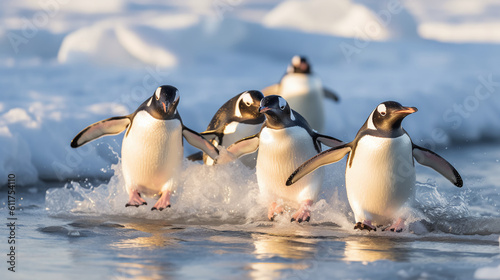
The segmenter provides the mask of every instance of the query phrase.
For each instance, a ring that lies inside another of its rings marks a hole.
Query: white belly
[[[395,138],[386,138],[370,136],[365,136],[359,141],[354,154],[350,153],[346,169],[346,186],[348,199],[355,216],[357,222],[361,222],[368,219],[376,224],[386,224],[395,219],[401,206],[412,196],[415,182],[415,172],[413,160],[411,139],[406,135]],[[352,155],[355,156],[351,166],[349,166]]]
[[[309,174],[288,188],[285,184],[287,179],[295,169],[308,159],[317,154],[311,137],[304,129],[297,127],[290,128],[275,130],[267,128],[263,129],[260,135],[260,140],[257,161],[257,177],[260,191],[266,200],[275,200],[280,198],[295,204],[307,199],[316,200],[322,183],[323,175],[322,169],[317,170],[313,173]]]
[[[141,193],[152,195],[159,193],[168,181],[175,178],[182,163],[183,150],[182,139],[182,127],[179,120],[173,120],[165,121],[156,119],[145,112],[139,112],[134,119],[128,135],[124,138],[122,146],[122,167],[127,190],[136,189]]]
[[[320,79],[312,75],[298,74],[288,74],[281,80],[280,95],[289,103],[290,107],[303,116],[308,122],[311,127],[319,131],[322,131],[324,127],[324,117],[323,100],[324,96],[323,89]]]

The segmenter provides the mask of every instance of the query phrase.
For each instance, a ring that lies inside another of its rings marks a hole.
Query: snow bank
[[[408,10],[412,13],[419,23],[418,30],[419,35],[424,38],[429,39],[447,42],[461,42],[459,43],[471,42],[496,43],[500,42],[500,34],[498,30],[500,23],[498,16],[500,13],[500,2],[487,0],[470,1],[462,0],[445,0],[437,2],[430,0],[423,0],[421,1],[405,1]]]
[[[326,34],[337,36],[361,38],[369,40],[381,41],[392,39],[418,37],[416,30],[416,23],[407,11],[406,12],[402,2],[396,1],[385,1],[377,3],[369,2],[365,4],[355,3],[349,0],[332,1],[324,0],[301,1],[295,0],[290,0],[282,3],[267,14],[263,20],[265,26],[276,28],[290,28],[307,32]],[[366,7],[367,4],[373,5],[373,8]]]
[[[100,65],[106,65],[113,64],[118,66],[137,65],[137,62],[131,54],[120,44],[114,27],[99,24],[94,26],[82,28],[68,35],[62,43],[58,56],[58,61],[62,63],[88,63]]]
[[[110,65],[122,67],[137,67],[145,65],[153,65],[161,67],[175,67],[178,62],[176,55],[169,49],[177,44],[190,44],[185,40],[175,42],[179,35],[168,35],[172,33],[187,32],[189,28],[199,22],[198,17],[191,14],[186,15],[163,15],[165,20],[161,23],[157,17],[140,23],[133,23],[138,20],[102,21],[88,27],[84,27],[70,33],[64,39],[58,54],[58,61],[62,63],[88,63],[96,65]],[[202,34],[193,34],[192,38],[185,36],[185,39],[193,40]]]
[[[438,22],[430,22],[419,25],[419,33],[423,38],[448,42],[455,42],[459,43],[470,42],[489,42],[500,43],[500,33],[493,30],[500,30],[500,21],[495,22],[480,22],[453,24]]]

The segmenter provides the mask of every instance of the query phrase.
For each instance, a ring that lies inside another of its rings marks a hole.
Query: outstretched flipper
[[[325,165],[336,162],[342,159],[347,153],[351,151],[349,144],[346,144],[327,150],[318,154],[305,162],[294,171],[287,180],[286,185],[289,186],[301,179],[303,177],[312,172],[318,168]]]
[[[265,95],[263,96],[275,95],[279,95],[279,84],[274,84],[272,85],[267,87],[261,90],[261,92]]]
[[[260,140],[259,138],[260,134],[256,134],[242,139],[236,142],[227,148],[227,151],[234,155],[237,159],[238,158],[246,154],[249,154],[254,152],[258,149]]]
[[[76,148],[81,146],[91,141],[106,135],[115,135],[120,133],[126,129],[130,125],[131,121],[130,116],[121,116],[119,117],[114,117],[103,120],[95,123],[87,127],[80,132],[75,137],[71,142],[71,147]]]
[[[198,133],[184,126],[183,127],[182,133],[184,138],[186,139],[188,143],[204,152],[210,157],[215,160],[218,156],[219,154],[219,150],[203,137]]]
[[[326,88],[323,88],[323,90],[325,98],[327,98],[331,99],[336,102],[339,102],[340,98],[339,98],[338,94],[337,94],[333,91]]]
[[[206,131],[199,133],[201,136],[207,140],[212,142],[213,144],[213,140],[214,140],[218,142],[219,140],[218,136],[218,132],[214,130],[209,130],[211,131]],[[191,161],[203,161],[203,152],[200,151],[187,156],[187,159]]]
[[[456,169],[448,162],[437,154],[429,150],[419,146],[413,144],[413,156],[417,161],[419,163],[425,166],[427,166],[433,169],[442,175],[446,178],[456,186],[461,188],[463,185],[463,181],[460,175]]]
[[[316,140],[323,144],[332,148],[345,144],[344,142],[336,138],[325,135],[320,134],[316,134]]]

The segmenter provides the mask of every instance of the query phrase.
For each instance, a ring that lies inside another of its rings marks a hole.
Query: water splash
[[[426,183],[416,183],[416,189],[415,200],[411,208],[411,217],[409,220],[413,222],[420,222],[431,232],[436,231],[461,235],[487,235],[500,233],[500,218],[492,216],[482,216],[475,212],[471,211],[471,202],[475,195],[471,189],[464,188],[457,194],[447,191],[448,189],[442,186],[437,186],[436,181],[430,180]]]
[[[183,171],[178,181],[178,185],[172,196],[172,207],[161,211],[150,211],[151,207],[123,207],[128,199],[124,184],[120,161],[110,167],[114,173],[109,182],[105,184],[95,185],[88,183],[74,182],[68,183],[62,188],[49,189],[46,194],[46,209],[50,215],[56,216],[75,215],[97,216],[104,215],[166,220],[172,223],[205,224],[237,223],[241,224],[266,223],[267,206],[261,203],[255,170],[249,169],[238,161],[222,165],[208,166],[184,160],[183,165]],[[322,195],[312,209],[314,223],[330,223],[351,225],[346,218],[349,208],[345,198],[345,191],[340,191],[338,181],[342,179],[337,174],[342,173],[340,169],[326,176]],[[278,219],[278,223],[289,223],[291,214],[296,210],[288,208],[282,218]],[[154,205],[154,198],[146,198],[148,205]]]
[[[172,197],[172,208],[161,211],[151,211],[149,207],[123,207],[129,198],[124,187],[124,181],[120,162],[111,166],[115,174],[108,183],[95,186],[90,183],[84,184],[76,182],[67,183],[63,188],[49,189],[46,194],[46,208],[49,214],[58,216],[71,215],[98,216],[105,215],[167,221],[171,223],[194,224],[246,224],[250,226],[265,226],[289,224],[291,214],[295,209],[286,208],[286,212],[273,223],[269,223],[266,218],[267,206],[262,204],[259,198],[259,192],[255,171],[249,169],[238,161],[224,165],[208,166],[187,161],[183,162],[183,171],[179,179],[179,184]],[[458,194],[438,185],[433,180],[425,183],[417,183],[415,198],[402,210],[402,215],[406,220],[406,231],[418,234],[426,234],[430,232],[440,232],[464,235],[476,234],[485,235],[500,233],[500,218],[493,216],[483,217],[470,210],[471,190],[464,188]],[[351,232],[354,219],[346,195],[343,183],[343,169],[335,168],[326,173],[323,189],[318,200],[312,207],[312,219],[310,224],[336,225]],[[149,205],[154,205],[154,198],[145,198]]]

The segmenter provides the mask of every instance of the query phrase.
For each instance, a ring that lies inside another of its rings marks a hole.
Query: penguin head
[[[298,73],[307,74],[311,73],[311,67],[307,60],[304,56],[295,55],[292,59],[290,65],[288,66],[287,73]]]
[[[261,101],[260,104],[259,112],[266,115],[266,122],[267,126],[273,128],[277,129],[282,128],[293,125],[295,118],[294,113],[291,109],[289,105],[283,97],[276,95],[265,96]]]
[[[376,109],[372,113],[367,121],[367,125],[369,129],[379,130],[390,131],[401,129],[401,124],[403,119],[410,114],[414,113],[418,111],[418,109],[414,107],[406,107],[397,102],[391,101],[387,101],[378,105]]]
[[[260,117],[265,118],[259,111],[260,102],[265,97],[260,91],[254,90],[250,90],[244,92],[240,94],[235,105],[235,116],[242,119],[255,119]]]
[[[169,85],[164,85],[159,87],[158,87],[148,103],[148,110],[152,116],[158,119],[168,119],[172,118],[176,115],[177,111],[176,109],[178,105],[180,97],[177,88]]]

